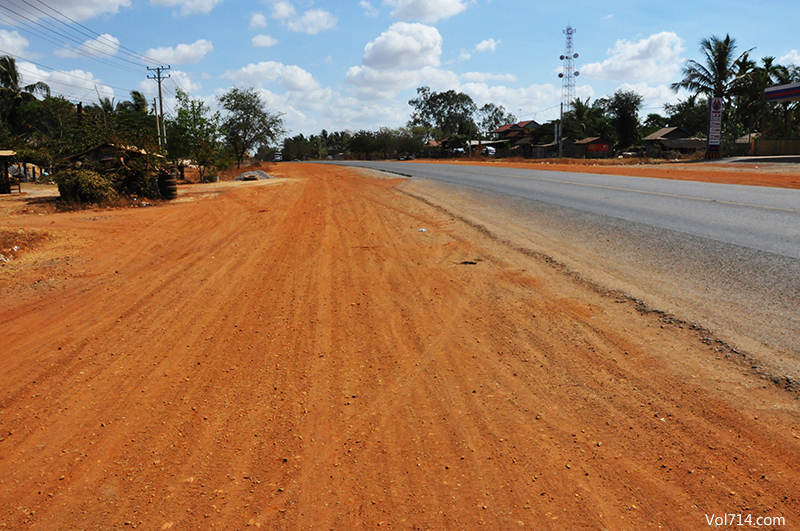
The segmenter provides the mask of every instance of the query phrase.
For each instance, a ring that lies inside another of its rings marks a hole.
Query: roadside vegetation
[[[76,104],[62,97],[52,96],[46,83],[24,85],[13,56],[1,56],[0,61],[0,149],[17,152],[11,163],[33,165],[48,173],[44,180],[53,180],[58,186],[63,201],[78,204],[110,203],[122,196],[157,198],[160,193],[153,184],[159,176],[189,165],[197,168],[201,179],[208,174],[243,162],[248,153],[265,152],[284,135],[282,114],[269,110],[255,89],[232,88],[217,99],[222,112],[213,112],[205,102],[178,91],[175,116],[166,116],[167,145],[159,146],[156,116],[143,93],[132,91],[129,100],[119,101],[103,98],[89,105]],[[100,158],[86,155],[103,146],[110,146]]]
[[[155,113],[142,93],[131,92],[129,100],[115,101],[104,98],[86,107],[52,95],[45,83],[24,84],[12,55],[0,58],[0,147],[17,152],[16,160],[51,169],[62,190],[73,190],[72,200],[80,201],[99,192],[103,181],[111,188],[99,195],[128,194],[153,196],[152,176],[172,166],[192,165],[201,180],[218,175],[221,170],[245,164],[249,160],[299,160],[335,158],[386,158],[451,155],[470,151],[470,141],[494,140],[493,131],[503,125],[516,123],[519,119],[501,105],[489,103],[479,107],[469,95],[453,90],[438,93],[427,87],[418,87],[416,97],[410,100],[411,115],[404,127],[353,131],[326,131],[307,136],[287,134],[281,112],[269,109],[255,89],[235,87],[217,98],[219,111],[213,111],[207,102],[178,90],[174,115],[165,117],[166,145],[159,146]],[[644,96],[628,89],[593,100],[576,99],[563,117],[562,137],[577,140],[600,137],[613,143],[615,152],[642,150],[642,138],[664,127],[679,127],[697,139],[707,137],[708,98],[721,96],[725,104],[722,140],[730,143],[746,134],[758,134],[763,138],[800,139],[800,102],[766,103],[763,90],[771,86],[800,82],[800,67],[778,64],[774,57],[755,59],[753,47],[740,53],[736,40],[727,36],[703,39],[700,43],[701,61],[686,61],[680,79],[671,85],[674,90],[688,90],[688,95],[674,104],[665,105],[662,112],[642,115]],[[71,157],[105,144],[135,149],[139,155],[103,168],[91,164],[77,167]],[[533,145],[553,143],[559,119],[531,127],[526,133]],[[55,176],[63,168],[78,171],[59,178]]]

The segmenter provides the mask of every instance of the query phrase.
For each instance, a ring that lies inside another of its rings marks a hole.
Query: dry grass
[[[21,229],[0,229],[0,253],[8,259],[13,259],[23,252],[34,249],[42,242],[49,240],[50,236],[46,231],[39,229]]]

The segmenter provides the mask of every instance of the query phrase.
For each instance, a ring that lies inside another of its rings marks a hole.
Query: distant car
[[[488,146],[487,146],[486,147],[485,146],[481,152],[483,156],[494,157],[496,153],[496,149],[492,147]]]
[[[280,162],[283,160],[282,157],[282,153],[274,153],[273,155],[272,162]]]

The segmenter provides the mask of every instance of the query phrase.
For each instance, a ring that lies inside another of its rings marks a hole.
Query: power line
[[[16,0],[22,2],[39,12],[64,26],[69,29],[90,38],[96,38],[96,40],[105,39],[105,36],[100,34],[45,3],[41,0],[33,0],[53,13],[49,14],[32,4],[27,0]],[[146,56],[119,43],[114,44],[126,55],[144,62],[152,62],[152,60]],[[65,19],[85,31],[73,28],[71,25],[66,23],[61,19]],[[133,63],[139,66],[145,66],[144,64],[138,63]]]
[[[131,89],[116,86],[105,83],[102,83],[97,80],[85,78],[61,70],[55,69],[51,67],[23,57],[18,55],[12,54],[1,49],[0,50],[0,54],[11,56],[22,60],[43,68],[50,70],[51,73],[54,72],[80,80],[95,85],[95,86],[99,84],[106,87],[123,91],[127,93],[133,92]],[[69,86],[75,88],[85,89],[85,86],[71,85],[68,83],[56,80],[54,82],[60,85]]]
[[[125,59],[119,58],[108,52],[64,33],[46,26],[4,5],[0,5],[0,9],[6,10],[24,21],[19,21],[22,26],[25,27],[38,37],[60,46],[65,46],[66,43],[59,41],[55,41],[45,35],[38,33],[34,26],[36,26],[57,36],[77,44],[78,48],[67,48],[72,52],[116,68],[121,68],[133,72],[134,70],[126,66],[116,64],[95,54],[103,55],[118,60],[134,64],[138,66],[144,66]],[[90,53],[92,49],[96,54]]]

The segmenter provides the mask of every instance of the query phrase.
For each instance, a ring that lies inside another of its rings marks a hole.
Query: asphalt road
[[[753,365],[767,377],[800,380],[800,191],[795,190],[604,175],[525,170],[510,168],[395,162],[346,162],[352,166],[367,167],[412,177],[423,194],[435,203],[441,191],[464,198],[460,205],[471,205],[468,217],[511,240],[518,234],[528,238],[520,245],[565,262],[574,270],[604,286],[625,291],[655,308],[710,329],[716,336],[746,352],[759,362]]]
[[[447,182],[505,194],[601,215],[644,224],[792,258],[800,259],[800,190],[792,190],[747,186],[590,174],[540,171],[509,168],[394,162],[347,162],[349,164],[395,172],[405,175]]]

